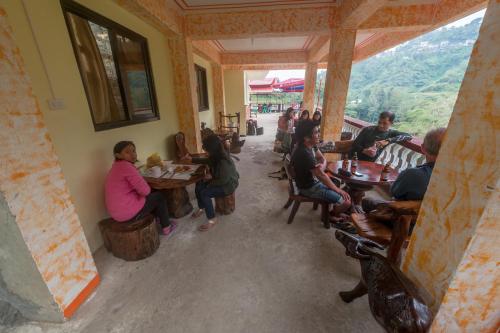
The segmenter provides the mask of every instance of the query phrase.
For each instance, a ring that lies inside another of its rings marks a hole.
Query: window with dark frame
[[[195,69],[197,81],[197,90],[199,110],[200,112],[209,110],[209,102],[208,93],[207,80],[206,69],[200,66],[195,64]]]
[[[158,120],[159,116],[148,49],[147,39],[136,33],[70,0],[61,0],[61,4],[77,61],[90,109],[95,130],[98,131],[130,125],[148,121]]]

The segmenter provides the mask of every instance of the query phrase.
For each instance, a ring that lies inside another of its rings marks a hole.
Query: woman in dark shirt
[[[208,154],[208,158],[189,158],[188,161],[199,164],[207,164],[209,168],[210,172],[206,175],[204,180],[197,182],[195,190],[198,206],[198,210],[193,213],[191,217],[196,218],[200,216],[205,212],[208,221],[200,226],[199,230],[204,231],[208,230],[216,224],[215,214],[212,199],[218,197],[223,197],[234,193],[239,184],[238,182],[239,176],[233,161],[225,150],[219,137],[215,135],[210,135],[203,140],[203,148]]]

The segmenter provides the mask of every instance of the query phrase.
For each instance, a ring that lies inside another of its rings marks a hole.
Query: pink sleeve
[[[147,196],[151,191],[150,187],[135,167],[131,164],[128,168],[126,178],[130,185],[136,192],[142,196]]]

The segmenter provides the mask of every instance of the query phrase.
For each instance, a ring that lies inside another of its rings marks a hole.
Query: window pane
[[[68,17],[70,23],[77,54],[79,61],[80,70],[95,123],[102,124],[125,120],[127,119],[119,88],[118,79],[116,73],[116,68],[113,59],[109,34],[107,29],[71,13],[67,13]]]
[[[127,103],[130,113],[134,116],[154,116],[154,111],[152,105],[151,88],[149,84],[145,61],[142,46],[140,42],[135,41],[123,36],[117,35],[117,40],[118,56],[120,63],[120,70],[122,74],[122,79],[128,103]]]

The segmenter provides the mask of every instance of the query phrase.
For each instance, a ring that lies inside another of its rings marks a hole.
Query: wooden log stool
[[[99,222],[99,226],[104,242],[104,247],[116,257],[129,261],[137,261],[148,257],[154,254],[160,245],[158,228],[152,215],[148,215],[144,218],[127,222],[120,222],[116,221],[111,218],[106,219]]]
[[[227,196],[223,197],[216,197],[215,200],[216,205],[215,207],[215,211],[220,214],[227,215],[231,214],[235,209],[235,194],[233,191],[233,193]]]

